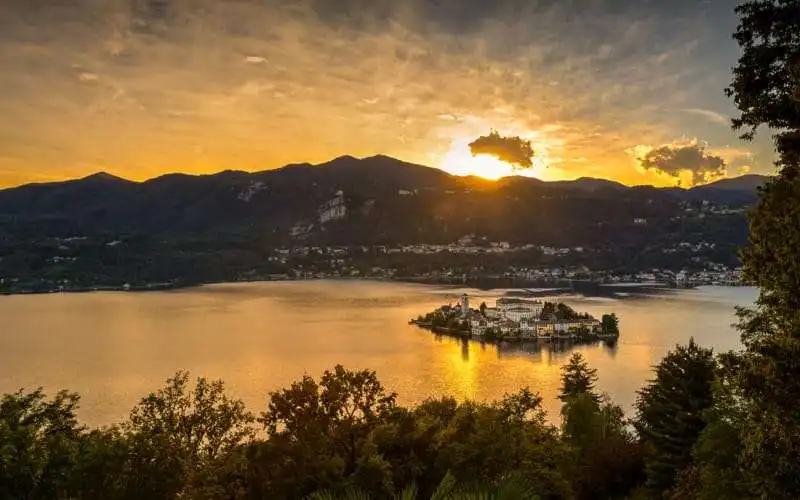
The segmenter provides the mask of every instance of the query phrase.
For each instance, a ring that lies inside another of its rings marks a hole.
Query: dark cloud
[[[704,144],[693,142],[688,144],[676,145],[662,145],[637,158],[644,169],[657,171],[679,179],[682,173],[689,171],[692,175],[692,185],[707,183],[727,174],[728,164],[722,157],[707,152]]]
[[[478,138],[468,145],[473,156],[481,154],[490,155],[519,168],[532,168],[532,159],[535,154],[531,142],[520,137],[514,136],[505,137],[500,135],[497,131],[493,131],[489,134]]]
[[[131,27],[133,31],[149,34],[156,34],[167,30],[167,26],[174,14],[174,7],[171,0],[131,0]]]
[[[530,18],[547,11],[558,4],[558,0],[498,0],[492,1],[478,0],[308,0],[308,4],[323,23],[364,30],[377,29],[385,29],[390,23],[398,23],[411,30],[420,33],[431,32],[464,35],[477,33],[486,23],[496,22],[506,24],[515,22],[522,18]]]

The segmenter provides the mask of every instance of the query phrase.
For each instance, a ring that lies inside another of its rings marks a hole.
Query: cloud
[[[630,151],[641,168],[647,171],[654,171],[671,177],[677,180],[679,185],[683,184],[683,179],[688,179],[688,184],[692,186],[707,183],[727,175],[728,163],[720,156],[706,151],[706,145],[695,140],[681,143],[666,144],[655,148],[646,146],[637,146]]]
[[[723,114],[710,110],[699,108],[686,108],[681,111],[703,117],[704,118],[713,123],[726,126],[730,126],[731,122],[729,117]]]
[[[440,167],[454,140],[463,146],[492,128],[533,141],[537,161],[549,165],[562,158],[561,170],[568,176],[606,176],[630,183],[665,182],[665,177],[637,173],[623,150],[634,143],[660,145],[679,135],[701,136],[716,145],[732,141],[730,131],[687,113],[664,113],[684,109],[725,109],[722,92],[737,54],[717,54],[728,41],[736,19],[729,6],[707,7],[688,0],[670,3],[617,0],[587,2],[544,0],[296,0],[103,0],[41,1],[8,1],[0,11],[0,96],[0,150],[14,157],[14,168],[31,172],[40,167],[59,179],[95,164],[116,165],[123,176],[140,179],[173,170],[202,173],[227,168],[258,170],[300,161],[320,162],[345,153],[361,157],[381,153]],[[684,48],[698,38],[707,49],[706,60],[692,59]],[[761,157],[753,170],[769,164],[772,149],[768,135],[762,135]],[[80,82],[80,71],[99,75],[97,82]],[[722,10],[728,11],[729,30],[719,17]],[[202,158],[193,148],[197,142],[204,144]],[[561,175],[549,167],[546,178]],[[536,176],[546,169],[524,170]]]
[[[534,152],[531,142],[520,137],[516,136],[502,136],[496,131],[491,131],[488,135],[479,137],[469,144],[470,151],[473,156],[482,154],[493,156],[500,160],[520,168],[532,168]]]
[[[80,82],[88,83],[93,82],[97,82],[99,79],[99,75],[92,73],[87,72],[83,72],[79,74],[78,78]]]

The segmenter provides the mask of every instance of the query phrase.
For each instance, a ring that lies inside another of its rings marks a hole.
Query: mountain
[[[367,269],[385,265],[413,275],[452,266],[501,274],[513,266],[586,266],[592,269],[708,268],[717,265],[738,266],[737,249],[748,242],[744,209],[755,202],[760,178],[752,176],[689,189],[644,186],[630,187],[600,179],[548,182],[526,177],[508,177],[497,181],[449,175],[443,171],[382,156],[359,159],[345,156],[320,165],[296,164],[260,172],[226,171],[210,175],[167,174],[144,182],[133,182],[104,173],[70,181],[27,185],[0,191],[0,291],[52,290],[54,286],[141,285],[176,280],[183,284],[233,280],[250,275],[293,272],[299,269],[329,270],[355,264]],[[572,248],[567,254],[530,250],[523,253],[466,255],[403,253],[399,246],[423,244],[450,244],[466,237],[483,246],[505,241],[514,246]],[[347,264],[334,264],[329,255],[308,248],[346,247]],[[302,248],[288,262],[275,248]],[[380,255],[377,248],[395,250]]]
[[[709,190],[746,191],[754,191],[768,180],[770,177],[756,174],[749,174],[738,177],[722,179],[705,185],[699,186],[693,189],[704,191]]]
[[[472,177],[456,177],[437,169],[380,156],[359,159],[347,155],[320,165],[296,164],[255,173],[226,171],[211,175],[170,174],[139,183],[102,173],[71,181],[27,185],[0,191],[0,233],[18,238],[49,236],[133,234],[224,234],[257,235],[270,244],[292,244],[301,232],[303,238],[321,243],[448,242],[471,232],[506,241],[539,241],[550,244],[584,244],[607,241],[614,232],[631,225],[634,219],[668,220],[679,216],[685,204],[704,200],[736,210],[756,202],[756,188],[765,178],[751,175],[685,190],[677,188],[631,187],[603,179],[583,178],[571,181],[546,182],[526,177],[511,177],[495,182]],[[341,193],[347,215],[327,224],[320,223],[320,208]],[[639,228],[637,234],[650,232]]]
[[[603,179],[584,177],[582,177],[577,179],[568,181],[556,181],[548,183],[553,186],[560,186],[588,191],[609,190],[614,190],[627,189],[626,185],[614,181]]]

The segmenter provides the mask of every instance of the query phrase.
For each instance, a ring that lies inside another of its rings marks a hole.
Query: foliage
[[[562,369],[562,386],[560,398],[564,403],[562,410],[562,434],[564,441],[572,448],[573,466],[576,471],[574,483],[577,498],[615,498],[625,494],[641,481],[643,469],[641,450],[633,435],[629,432],[622,409],[614,404],[606,397],[601,397],[595,392],[596,370],[590,368],[580,353],[575,353]]]
[[[484,339],[488,341],[500,340],[502,337],[502,333],[498,330],[493,327],[488,327],[484,332]]]
[[[574,474],[574,488],[577,498],[585,499],[604,498],[622,498],[643,480],[644,472],[642,448],[630,431],[621,408],[615,405],[606,397],[601,398],[599,402],[589,393],[582,393],[567,400],[562,409],[562,437],[572,450]]]
[[[773,130],[778,156],[779,174],[760,190],[758,207],[750,214],[750,244],[742,253],[745,278],[761,290],[755,309],[739,310],[741,335],[745,350],[734,365],[730,392],[740,400],[735,407],[738,432],[743,444],[739,460],[755,495],[765,498],[800,497],[800,410],[795,403],[800,392],[800,259],[797,251],[800,241],[800,108],[797,97],[800,77],[800,3],[796,0],[747,1],[736,8],[740,21],[735,37],[742,49],[742,55],[734,71],[733,81],[728,91],[741,113],[734,121],[734,128],[746,128],[744,136],[751,139],[759,126],[765,125]]]
[[[70,497],[69,487],[78,456],[83,428],[78,424],[75,412],[80,398],[75,394],[64,391],[60,392],[49,401],[40,389],[29,393],[20,392],[5,395],[0,402],[0,498],[19,499],[51,498],[56,499]]]
[[[340,496],[355,487],[374,498],[389,498],[405,485],[416,484],[421,494],[430,496],[449,471],[464,485],[491,482],[510,472],[519,471],[541,492],[565,492],[569,487],[558,471],[559,443],[553,429],[545,425],[540,398],[525,390],[493,404],[459,403],[451,399],[431,400],[412,410],[396,407],[393,395],[387,395],[372,372],[350,372],[338,366],[335,371],[325,373],[319,383],[308,377],[283,391],[273,394],[269,409],[262,418],[269,434],[269,440],[252,446],[247,456],[246,489],[254,499],[269,492],[271,498],[292,498],[298,494],[307,495],[321,488]]]
[[[715,375],[715,363],[712,350],[700,348],[692,339],[687,346],[678,346],[655,367],[655,377],[640,391],[636,403],[636,416],[634,424],[647,451],[645,460],[648,490],[660,494],[672,489],[677,474],[692,463],[692,449],[705,427],[704,412],[713,405],[712,386]]]
[[[742,54],[733,72],[733,81],[726,91],[741,112],[733,121],[734,128],[738,130],[744,128],[743,138],[751,139],[759,126],[764,125],[778,131],[775,135],[777,149],[783,161],[796,165],[800,156],[800,107],[798,103],[797,85],[800,66],[800,4],[795,0],[746,0],[735,9],[741,20],[734,37],[742,49]]]
[[[615,313],[610,314],[603,314],[601,321],[601,329],[604,335],[619,335],[619,320]]]
[[[739,458],[743,449],[740,437],[745,421],[746,415],[742,400],[734,394],[735,373],[738,356],[732,352],[721,356],[713,389],[715,403],[704,412],[705,427],[694,446],[692,456],[694,465],[682,471],[671,495],[674,499],[693,498],[700,500],[714,500],[720,498],[732,498],[743,499],[754,498],[751,492],[752,488],[748,481],[747,475],[742,474]]]
[[[195,481],[194,474],[216,463],[240,445],[252,439],[254,418],[245,408],[241,401],[229,399],[225,394],[223,382],[197,378],[194,388],[189,388],[189,373],[179,372],[167,380],[165,387],[143,398],[133,410],[123,429],[130,444],[131,467],[141,474],[146,484],[136,484],[139,490],[150,489],[151,497],[170,497],[183,491]]]
[[[429,324],[432,329],[445,328],[453,330],[464,331],[469,330],[469,323],[467,320],[461,319],[455,309],[449,308],[451,309],[438,309],[432,312],[426,314],[422,321]]]
[[[77,424],[74,413],[77,397],[64,392],[50,402],[40,392],[5,396],[2,407],[2,498],[138,499],[153,498],[229,499],[364,498],[578,498],[622,498],[665,494],[674,498],[749,498],[750,485],[739,472],[740,443],[736,438],[746,423],[747,407],[731,392],[740,358],[730,353],[722,357],[718,368],[710,352],[691,342],[668,354],[656,368],[656,378],[640,392],[635,436],[619,407],[595,392],[596,373],[577,352],[563,369],[561,397],[563,401],[561,432],[546,423],[541,397],[525,389],[492,403],[431,399],[413,408],[398,407],[394,394],[387,393],[372,371],[348,371],[339,365],[316,380],[308,376],[273,394],[260,420],[267,434],[257,439],[250,426],[252,419],[239,402],[227,399],[221,383],[200,379],[192,389],[186,373],[178,372],[164,388],[143,399],[121,426],[89,431]],[[638,490],[646,477],[647,490]]]
[[[571,398],[584,394],[589,395],[591,399],[596,402],[599,398],[594,390],[597,379],[596,369],[591,369],[581,353],[575,352],[571,357],[568,363],[562,367],[562,384],[559,399],[566,402]]]
[[[534,493],[524,479],[517,476],[508,476],[492,483],[470,488],[459,487],[453,475],[448,472],[430,498],[430,500],[540,500],[539,496]],[[369,500],[373,497],[364,491],[353,487],[338,495],[329,490],[317,491],[308,496],[304,500]],[[417,500],[419,497],[417,487],[411,484],[392,497],[395,500]]]
[[[559,321],[566,321],[582,319],[591,319],[591,315],[584,313],[579,313],[567,304],[559,302],[557,303],[545,301],[540,316],[544,319]]]

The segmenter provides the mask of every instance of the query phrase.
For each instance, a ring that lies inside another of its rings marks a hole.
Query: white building
[[[601,322],[591,319],[578,319],[580,320],[567,321],[555,323],[554,327],[556,333],[568,333],[571,331],[578,330],[582,328],[585,328],[591,331],[595,328],[599,328]]]
[[[497,308],[501,317],[505,319],[519,323],[525,320],[529,320],[538,319],[541,315],[543,307],[543,303],[537,300],[533,301],[529,300],[514,298],[499,298],[497,301]]]
[[[329,221],[343,219],[346,215],[347,211],[345,203],[344,195],[342,191],[338,191],[335,197],[329,200],[319,207],[318,211],[320,223],[324,224]]]
[[[470,322],[471,331],[473,336],[481,336],[485,335],[486,331],[489,326],[489,324],[487,320],[483,318],[476,319],[472,319]]]

